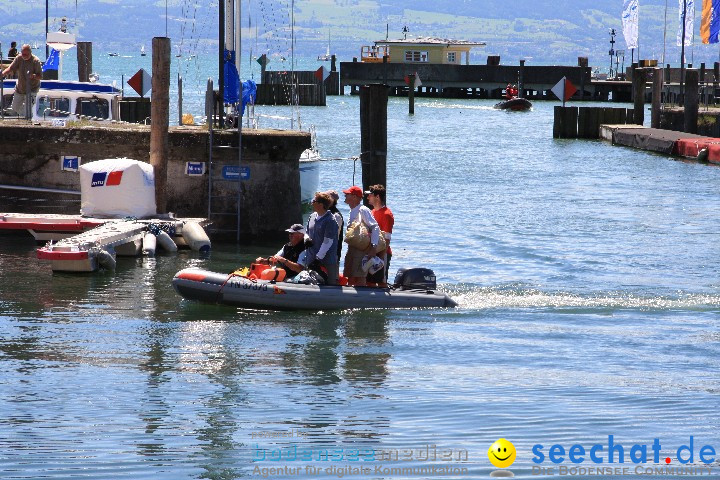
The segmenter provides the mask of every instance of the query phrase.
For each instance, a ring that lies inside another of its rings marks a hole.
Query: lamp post
[[[612,78],[613,68],[612,70],[613,62],[613,56],[615,55],[614,46],[616,33],[615,29],[611,28],[610,30],[609,28],[610,40],[610,49],[609,53],[610,59],[610,66],[609,71],[608,78]]]
[[[617,50],[616,53],[615,57],[615,61],[616,77],[620,79],[621,76],[624,71],[624,50]],[[620,56],[622,56],[623,58],[623,69],[619,71],[619,62]]]

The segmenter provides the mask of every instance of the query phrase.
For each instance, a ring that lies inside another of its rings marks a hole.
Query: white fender
[[[202,227],[196,222],[186,222],[182,228],[182,236],[190,248],[195,251],[204,252],[208,252],[211,247],[210,239]]]
[[[156,238],[157,238],[157,243],[164,249],[169,252],[177,252],[177,246],[169,235],[165,231],[160,231]]]
[[[143,244],[142,251],[143,255],[151,256],[155,256],[157,245],[157,239],[155,235],[149,232],[146,232],[143,238]]]

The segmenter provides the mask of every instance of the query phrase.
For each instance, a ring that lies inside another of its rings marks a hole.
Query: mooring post
[[[415,74],[408,74],[408,92],[409,110],[409,114],[412,115],[414,114],[414,98],[415,88],[414,89],[415,82]]]
[[[706,86],[705,77],[706,66],[704,62],[701,62],[700,66],[699,77],[699,86],[701,94],[700,103],[705,104],[707,103],[705,97],[705,84]]]
[[[661,68],[653,68],[653,75],[652,97],[651,116],[651,128],[660,128],[660,119],[662,99],[662,94],[664,82],[663,83],[664,70]]]
[[[335,72],[337,71],[336,64],[336,56],[337,55],[333,54],[331,56],[331,66],[330,70],[331,72]]]
[[[525,59],[521,59],[520,62],[518,80],[518,84],[517,86],[518,92],[517,96],[520,98],[524,98],[525,97],[524,90],[524,73]]]
[[[379,84],[372,84],[360,87],[360,113],[361,135],[361,160],[363,189],[366,190],[370,186],[376,184],[386,185],[387,137],[387,116],[388,86]]]
[[[166,213],[167,207],[167,172],[168,150],[169,104],[170,69],[170,58],[171,48],[170,37],[154,37],[152,41],[152,85],[150,155],[150,163],[154,168],[157,213]]]
[[[698,70],[689,68],[685,70],[684,95],[684,133],[697,133],[698,107]]]
[[[386,85],[388,84],[388,70],[387,72],[388,66],[388,56],[384,55],[382,60],[383,66],[383,84]]]
[[[180,72],[178,72],[178,125],[182,125],[182,77],[180,76]]]
[[[633,100],[633,124],[643,125],[644,121],[644,101],[647,72],[644,68],[637,67],[633,69],[632,78]]]
[[[78,80],[81,82],[88,82],[90,73],[92,72],[92,42],[77,42],[77,52]]]

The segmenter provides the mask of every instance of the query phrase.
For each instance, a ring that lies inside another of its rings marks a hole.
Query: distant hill
[[[401,38],[403,26],[408,28],[410,36],[432,36],[488,42],[486,48],[474,50],[472,63],[484,63],[487,54],[499,54],[503,64],[516,63],[522,57],[530,64],[576,64],[578,56],[588,56],[591,65],[606,69],[609,62],[609,28],[617,29],[616,49],[625,49],[620,18],[623,0],[517,0],[510,2],[491,0],[456,0],[452,2],[424,0],[295,0],[295,55],[314,56],[324,52],[330,35],[331,50],[344,62],[359,54],[360,47],[386,37]],[[164,1],[150,3],[145,0],[77,0],[63,0],[54,0],[50,7],[51,30],[56,30],[63,15],[67,16],[71,28],[81,39],[94,42],[94,52],[135,52],[144,44],[148,49],[154,36],[170,35],[174,50],[198,54],[215,52],[217,43],[217,1],[201,7],[196,0],[168,0],[167,17]],[[290,14],[287,0],[243,0],[243,55],[264,53],[288,57],[290,50]],[[0,41],[5,55],[12,40],[41,44],[45,27],[44,5],[38,0],[4,0],[0,6]],[[642,58],[662,59],[666,0],[640,0],[640,54]],[[677,2],[672,1],[667,16],[666,62],[678,64],[680,53],[675,44],[676,31],[679,24]],[[720,52],[718,46],[701,45],[696,32],[696,44],[686,53],[687,61],[711,63],[718,60]],[[695,25],[698,32],[700,21],[698,8]],[[626,52],[625,65],[630,64],[630,52]]]

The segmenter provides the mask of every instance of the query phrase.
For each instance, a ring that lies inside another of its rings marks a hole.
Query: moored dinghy
[[[446,294],[435,291],[435,276],[431,269],[400,269],[396,278],[396,285],[392,288],[352,287],[310,285],[250,279],[240,275],[219,273],[196,268],[187,268],[177,273],[173,280],[173,286],[180,295],[188,299],[252,308],[271,309],[324,310],[380,308],[454,307],[458,304]]]

